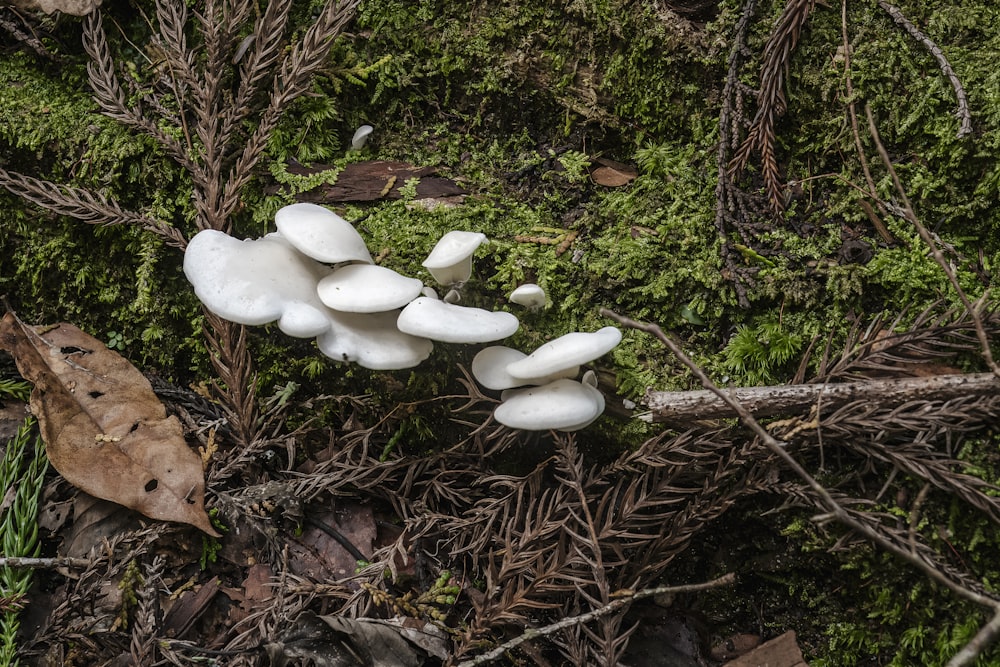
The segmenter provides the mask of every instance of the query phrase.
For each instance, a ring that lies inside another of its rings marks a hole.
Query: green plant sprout
[[[0,379],[0,398],[7,397],[19,401],[28,402],[32,388],[31,384],[22,380],[4,379]]]
[[[739,327],[725,348],[723,367],[732,374],[737,385],[744,386],[774,384],[778,381],[782,368],[797,355],[804,343],[801,335],[788,331],[780,322],[766,321],[753,326],[744,325]]]
[[[210,564],[217,562],[218,554],[222,550],[222,545],[220,539],[202,534],[202,550],[199,560],[199,564],[202,571],[206,570]],[[226,533],[230,529],[220,520],[218,508],[213,508],[208,511],[208,515],[213,527],[221,533]]]
[[[12,500],[0,515],[0,545],[3,557],[38,557],[41,547],[38,538],[38,522],[39,500],[48,463],[43,444],[34,427],[34,417],[29,417],[19,428],[15,437],[8,441],[0,466],[0,489],[4,490],[3,497],[12,496]],[[0,571],[0,630],[0,666],[13,667],[20,664],[17,654],[16,640],[20,622],[18,611],[21,600],[30,587],[32,571],[3,567]],[[29,442],[32,446],[29,458]]]
[[[115,331],[109,331],[108,336],[107,347],[114,350],[123,351],[125,348],[126,342],[122,333]]]

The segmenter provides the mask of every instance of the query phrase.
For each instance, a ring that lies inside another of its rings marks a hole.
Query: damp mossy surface
[[[527,350],[566,332],[607,326],[599,307],[661,325],[719,382],[734,386],[789,382],[809,349],[804,368],[815,369],[824,344],[836,349],[851,329],[882,315],[911,317],[936,303],[959,304],[956,296],[911,225],[893,213],[879,214],[891,238],[878,234],[861,204],[865,182],[847,104],[856,103],[859,136],[880,197],[894,203],[896,196],[868,135],[863,106],[868,103],[906,191],[973,300],[989,288],[1000,257],[1000,9],[986,0],[900,3],[904,13],[942,48],[969,97],[974,134],[959,139],[955,92],[932,56],[874,3],[847,2],[846,18],[853,98],[847,96],[840,3],[817,5],[788,67],[787,110],[777,126],[777,153],[788,188],[788,207],[780,219],[764,218],[740,260],[753,274],[743,307],[719,254],[724,240],[716,226],[718,120],[731,42],[742,4],[732,0],[691,8],[616,0],[461,2],[391,0],[365,3],[309,94],[289,109],[232,224],[234,235],[253,238],[273,230],[273,212],[355,161],[382,159],[434,167],[469,193],[458,205],[427,209],[414,199],[328,204],[356,225],[383,266],[430,281],[420,263],[443,233],[457,229],[481,231],[491,240],[478,251],[464,303],[518,312],[523,327],[508,343]],[[181,254],[138,230],[84,225],[0,194],[0,289],[26,322],[69,321],[117,346],[134,364],[182,384],[211,379],[197,303],[181,271]],[[84,88],[86,76],[77,23],[54,23],[50,47],[61,61],[48,61],[6,37],[0,63],[2,168],[95,191],[193,234],[189,178],[149,140],[100,115]],[[843,558],[805,559],[814,565],[773,576],[817,616],[800,622],[813,665],[937,663],[984,619],[978,610],[938,605],[908,595],[915,573],[863,549]],[[287,340],[272,326],[254,329],[251,340],[265,397],[295,382],[300,394],[371,395],[376,410],[459,387],[455,364],[468,364],[476,349],[443,346],[416,372],[374,373],[321,358],[312,342]],[[646,389],[694,389],[698,382],[647,335],[628,330],[621,345],[598,365],[609,402],[641,402]],[[654,428],[618,412],[580,435],[585,451],[608,458],[643,441]],[[762,2],[749,33],[750,56],[738,75],[745,86],[756,86],[761,50],[784,3]],[[941,524],[952,524],[991,582],[1000,575],[983,555],[990,534],[940,501]],[[633,165],[638,175],[622,187],[599,186],[589,172],[598,156]],[[862,597],[824,605],[836,592],[819,593],[828,566],[852,573]],[[541,312],[527,313],[506,302],[509,291],[525,281],[543,286],[550,302]],[[772,529],[810,548],[826,548],[834,541],[796,521]],[[438,414],[413,415],[409,432],[419,448],[435,447]],[[115,41],[121,70],[152,67],[147,55]],[[309,181],[288,176],[288,162],[328,166],[330,171]],[[362,152],[347,152],[353,129],[366,122],[377,129]],[[894,645],[877,629],[889,623],[903,640]],[[982,456],[983,470],[995,476],[995,459]],[[868,604],[872,614],[859,617],[855,607]]]

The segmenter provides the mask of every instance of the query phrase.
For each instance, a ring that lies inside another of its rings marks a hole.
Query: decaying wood
[[[808,667],[797,644],[795,632],[789,631],[763,644],[747,654],[727,663],[722,667],[754,667],[760,665],[767,665],[771,667]]]
[[[374,201],[382,199],[399,199],[403,196],[401,189],[411,179],[418,179],[416,186],[417,198],[458,196],[468,194],[458,183],[450,179],[435,175],[438,169],[433,166],[418,167],[404,162],[379,160],[353,163],[349,164],[338,173],[335,182],[318,187],[295,197],[299,201],[316,203],[362,201]],[[307,167],[289,164],[288,173],[303,175],[314,174],[329,168],[326,164]]]
[[[865,381],[818,384],[803,384],[729,389],[730,394],[752,414],[759,417],[793,413],[806,414],[814,405],[830,410],[855,401],[876,401],[883,407],[898,405],[911,401],[933,399],[943,401],[960,397],[972,397],[995,393],[1000,389],[1000,380],[992,373],[978,373],[912,378],[881,379]],[[643,418],[652,422],[667,422],[735,417],[733,410],[713,391],[700,390],[682,392],[648,391],[645,401],[651,412]]]

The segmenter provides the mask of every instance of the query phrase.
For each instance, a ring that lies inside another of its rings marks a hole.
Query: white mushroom
[[[374,129],[371,125],[364,124],[358,127],[351,140],[351,150],[356,151],[363,149]]]
[[[421,280],[404,276],[390,269],[370,264],[351,264],[338,268],[319,282],[317,290],[320,299],[324,304],[337,311],[364,313],[382,312],[401,308],[419,295],[423,287]]]
[[[494,341],[511,335],[517,331],[519,323],[515,316],[506,312],[487,311],[483,309],[460,306],[427,297],[421,296],[409,303],[398,316],[397,325],[400,330],[409,334],[438,341],[454,343],[480,343]]]
[[[281,208],[275,215],[275,222],[278,230],[289,243],[302,253],[321,262],[334,263],[356,261],[372,264],[372,259],[363,239],[350,223],[325,207],[309,203],[298,203]]]
[[[278,320],[278,327],[289,336],[310,337],[323,333],[330,327],[325,308],[316,294],[316,284],[330,272],[328,268],[300,254],[278,235],[269,235],[261,239],[241,241],[220,231],[204,230],[193,236],[186,249],[183,266],[185,274],[193,286],[196,295],[209,311],[227,320],[248,325],[261,325]]]
[[[530,309],[535,310],[544,307],[546,302],[546,298],[544,290],[538,285],[530,283],[519,285],[509,296],[509,300],[514,303],[524,306]]]
[[[472,255],[479,246],[488,239],[485,235],[477,232],[459,231],[451,231],[444,235],[435,246],[422,265],[428,269],[434,279],[439,283],[445,285],[462,284],[470,279],[472,271]]]
[[[566,369],[555,376],[547,376],[539,378],[515,378],[508,373],[506,369],[509,364],[527,358],[526,354],[518,350],[503,346],[491,346],[483,349],[472,358],[471,371],[476,380],[486,388],[494,390],[504,390],[527,385],[542,385],[557,379],[574,377],[579,371],[579,366]]]
[[[571,332],[542,345],[524,359],[510,364],[506,371],[515,378],[526,378],[539,377],[556,373],[566,368],[586,363],[604,355],[616,346],[621,341],[621,331],[615,327],[609,326],[594,332]]]
[[[494,411],[494,418],[500,423],[510,427],[525,430],[547,430],[572,431],[584,428],[600,416],[604,408],[604,396],[595,388],[570,379],[561,379],[541,386],[511,392]]]
[[[338,361],[353,362],[373,370],[390,370],[414,367],[429,356],[433,348],[433,343],[425,338],[415,337],[402,332],[396,327],[396,312],[369,313],[343,313],[328,311],[330,315],[331,329],[317,338],[317,346],[323,354]]]

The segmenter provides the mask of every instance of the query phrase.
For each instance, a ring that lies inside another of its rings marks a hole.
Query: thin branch
[[[935,242],[930,233],[918,218],[886,150],[880,139],[870,106],[866,104],[865,110],[871,135],[881,158],[892,180],[903,206],[902,214],[916,229],[919,235],[931,252],[935,260],[947,277],[973,321],[984,359],[995,374],[1000,378],[1000,368],[994,360],[979,310],[979,306],[984,302],[986,294],[974,305],[963,290],[954,271]]]
[[[41,558],[15,557],[0,557],[0,568],[50,569],[63,567],[76,568],[86,568],[94,565],[93,561],[83,558],[63,557]]]
[[[875,200],[876,205],[883,217],[888,214],[881,200],[877,195],[877,189],[866,158],[861,140],[854,96],[853,82],[851,74],[851,47],[848,35],[847,12],[847,0],[842,0],[841,24],[844,59],[845,89],[848,103],[847,109],[857,154],[868,189],[867,194]],[[860,203],[876,230],[887,243],[893,243],[894,239],[882,221],[875,213],[867,202],[862,199]]]
[[[60,215],[72,217],[87,223],[107,226],[118,225],[134,225],[151,232],[163,239],[166,244],[183,249],[186,245],[186,240],[179,230],[163,222],[123,209],[116,203],[99,194],[75,187],[60,185],[0,169],[0,185],[16,195],[41,207]]]
[[[176,139],[162,130],[153,120],[144,116],[141,109],[129,106],[125,98],[124,90],[119,82],[99,11],[95,11],[85,17],[83,24],[83,45],[90,58],[87,67],[89,82],[94,92],[94,96],[104,114],[130,127],[137,129],[158,142],[164,150],[182,166],[193,174],[197,174],[199,167],[188,156],[183,145]]]
[[[898,405],[908,401],[930,399],[944,401],[960,397],[994,394],[1000,391],[1000,379],[992,373],[935,376],[918,378],[899,378],[840,383],[806,384],[737,388],[730,390],[735,399],[756,416],[808,411],[822,397],[824,408],[833,409],[852,401],[878,401],[880,406]],[[711,390],[670,392],[648,391],[645,399],[651,411],[649,421],[656,422],[696,419],[711,419],[735,416],[730,406]]]
[[[973,591],[954,581],[932,564],[914,556],[907,548],[888,539],[874,527],[859,520],[848,510],[790,454],[785,443],[775,439],[731,393],[718,387],[692,359],[669,337],[656,325],[637,321],[620,315],[603,307],[600,314],[614,320],[625,326],[649,333],[655,337],[675,355],[701,382],[704,387],[713,392],[739,416],[741,422],[757,436],[762,444],[774,454],[806,484],[832,518],[869,539],[883,549],[912,564],[930,578],[967,600],[1000,611],[1000,599],[988,594]]]
[[[981,654],[1000,634],[1000,610],[997,610],[989,622],[981,628],[979,632],[957,653],[949,661],[945,667],[965,667],[974,663],[978,660]]]
[[[941,70],[948,79],[955,91],[958,105],[956,113],[960,121],[960,127],[956,137],[960,139],[972,133],[973,129],[967,96],[961,83],[941,49],[906,18],[898,8],[883,0],[879,0],[878,4],[885,11],[915,39],[925,47],[937,61]]]
[[[615,599],[603,606],[583,614],[565,618],[555,623],[537,629],[531,628],[520,635],[486,653],[461,663],[456,667],[474,667],[494,660],[526,641],[550,635],[570,627],[586,623],[614,612],[637,600],[665,594],[675,594],[695,592],[732,585],[736,578],[732,572],[711,581],[697,584],[651,588],[638,591],[623,590],[611,594]]]

